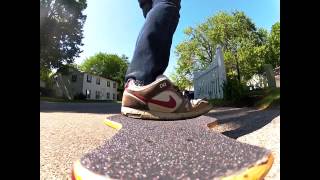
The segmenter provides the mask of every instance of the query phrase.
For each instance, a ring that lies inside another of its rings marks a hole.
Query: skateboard
[[[216,119],[205,115],[195,118],[185,120],[171,121],[157,121],[143,120],[131,118],[121,115],[116,115],[108,118],[104,122],[106,125],[118,130],[117,134],[103,144],[92,151],[86,154],[79,160],[74,163],[72,170],[72,179],[79,180],[127,179],[220,179],[227,180],[250,179],[263,179],[271,168],[274,159],[272,154],[269,150],[259,147],[239,142],[212,130],[210,127]]]

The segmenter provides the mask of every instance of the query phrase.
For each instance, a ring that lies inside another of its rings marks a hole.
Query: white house
[[[247,85],[250,86],[250,89],[265,88],[269,86],[268,83],[268,81],[266,77],[265,73],[261,74],[257,74],[253,75],[251,79],[248,82],[247,80]],[[274,72],[275,77],[276,87],[280,87],[280,65],[273,70]]]
[[[82,93],[86,95],[87,99],[102,100],[117,100],[117,82],[112,80],[97,76],[91,75],[87,73],[83,73],[83,82]],[[76,78],[74,75],[72,78]]]
[[[70,69],[70,71],[67,75],[57,74],[54,77],[54,89],[56,93],[56,96],[60,97],[64,97],[70,99],[74,99],[74,97],[80,94],[85,95],[88,100],[117,100],[117,90],[118,84],[116,81],[97,76],[84,72],[74,69]]]
[[[257,89],[264,88],[268,87],[268,82],[266,77],[264,76],[266,75],[260,74],[254,74],[251,78],[251,79],[247,81],[247,86],[249,86],[251,91],[252,90]]]

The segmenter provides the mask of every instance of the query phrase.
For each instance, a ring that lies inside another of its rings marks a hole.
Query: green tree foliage
[[[83,11],[87,6],[86,0],[40,0],[40,65],[41,69],[46,69],[59,68],[65,64],[69,64],[73,62],[75,57],[78,57],[81,51],[79,47],[83,45],[82,42],[83,34],[82,30],[86,17],[83,13]]]
[[[185,30],[186,40],[178,45],[175,52],[178,58],[177,65],[175,73],[170,76],[175,83],[182,89],[192,85],[193,72],[206,69],[210,63],[214,60],[215,50],[218,44],[222,45],[224,56],[227,76],[230,80],[236,78],[240,83],[251,78],[253,74],[260,72],[262,68],[262,65],[266,63],[270,56],[270,46],[268,42],[271,39],[276,39],[272,47],[276,47],[277,38],[271,38],[266,30],[259,28],[257,28],[250,18],[246,16],[243,12],[236,11],[231,13],[221,12],[207,19],[204,23],[200,24],[194,28],[190,27]],[[277,32],[275,29],[271,32]]]
[[[46,69],[40,69],[40,80],[41,80],[48,84],[49,83],[51,82],[50,75],[52,72],[50,70]]]
[[[179,54],[180,58],[177,62],[178,66],[175,73],[170,75],[171,80],[182,90],[186,89],[192,86],[192,82],[190,80],[192,77],[192,73],[196,67],[192,64],[196,63],[196,61],[193,57],[193,53],[197,50],[194,42],[192,41],[186,42],[188,41],[185,42],[180,44],[176,47],[176,51],[180,52]]]
[[[88,58],[81,64],[80,69],[86,72],[87,72],[106,78],[118,81],[119,83],[119,91],[123,90],[124,80],[128,65],[129,64],[127,56],[123,55],[120,58],[119,56],[115,54],[111,54],[103,53],[100,52],[91,57]]]
[[[71,73],[74,69],[76,70],[80,70],[80,66],[74,63],[70,63],[72,64],[60,65],[62,66],[58,69],[57,69],[56,73],[59,73],[63,75],[69,75],[71,70]]]
[[[269,55],[267,63],[272,65],[274,67],[280,66],[280,22],[276,22],[272,27],[272,29],[270,35],[268,39],[268,45]]]

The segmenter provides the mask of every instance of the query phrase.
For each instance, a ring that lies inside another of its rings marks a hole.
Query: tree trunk
[[[237,72],[237,76],[239,83],[241,83],[240,72],[239,64],[237,58],[236,59],[236,66]]]

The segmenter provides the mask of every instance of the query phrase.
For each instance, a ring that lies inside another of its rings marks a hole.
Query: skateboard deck
[[[191,119],[175,121],[158,121],[142,120],[130,118],[120,115],[114,115],[103,122],[107,125],[120,131],[110,139],[105,144],[86,154],[78,161],[74,163],[72,174],[74,180],[126,179],[223,179],[227,180],[234,179],[263,179],[270,169],[273,162],[273,157],[270,151],[266,149],[236,141],[210,129],[208,124],[217,120],[206,115]]]

